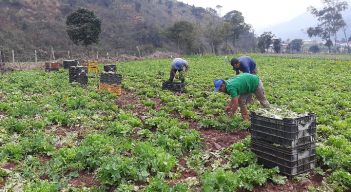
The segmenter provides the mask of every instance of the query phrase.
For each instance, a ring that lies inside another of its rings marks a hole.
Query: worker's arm
[[[236,75],[239,75],[240,73],[238,69],[236,72]]]
[[[234,115],[239,105],[238,101],[238,97],[234,97],[236,98],[232,98],[231,101],[225,110],[227,112],[232,112],[230,113],[229,113],[229,117],[233,117],[231,116]]]
[[[186,66],[186,72],[185,70],[184,77],[186,75],[189,69],[189,65],[187,68]]]
[[[171,69],[171,71],[176,79],[178,79],[177,75],[176,74],[175,70]]]

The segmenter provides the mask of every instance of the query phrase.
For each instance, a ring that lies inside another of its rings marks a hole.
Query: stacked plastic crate
[[[57,63],[45,63],[45,70],[46,72],[59,71],[59,64]]]
[[[251,149],[258,157],[258,164],[273,168],[274,167],[278,166],[281,173],[291,176],[297,175],[308,171],[315,168],[316,156],[316,114],[311,113],[307,116],[296,118],[291,118],[277,119],[261,116],[254,112],[251,112]]]
[[[71,66],[77,66],[78,65],[78,61],[76,60],[65,60],[64,62],[63,60],[63,65],[64,69],[70,69]]]
[[[107,72],[116,72],[117,70],[117,69],[116,65],[110,64],[108,65],[104,65],[104,71]]]
[[[80,83],[80,84],[84,85],[88,83],[88,68],[83,66],[71,66],[69,69],[69,83],[76,82]]]
[[[88,67],[88,72],[96,72],[97,74],[98,70],[98,63],[93,61],[85,61],[84,64],[84,66]]]
[[[122,75],[120,74],[115,74],[117,73],[111,71],[109,72],[105,72],[105,71],[101,73],[100,78],[99,90],[106,90],[110,92],[115,95],[121,95],[121,91]]]

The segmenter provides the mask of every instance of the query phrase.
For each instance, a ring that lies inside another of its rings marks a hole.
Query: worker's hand
[[[228,115],[228,119],[231,119],[232,115],[233,115],[231,111]]]
[[[229,112],[231,109],[232,108],[228,106],[227,108],[226,106],[225,112]]]
[[[183,76],[184,74],[184,77],[187,73],[188,72],[184,72]]]
[[[175,75],[175,79],[178,79],[178,77],[179,76]]]

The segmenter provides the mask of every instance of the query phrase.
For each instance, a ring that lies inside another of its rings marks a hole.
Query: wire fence
[[[41,64],[47,62],[54,62],[60,60],[71,60],[83,58],[89,58],[94,60],[95,59],[97,60],[102,58],[109,59],[113,57],[119,56],[117,52],[109,53],[98,53],[100,52],[92,53],[87,53],[68,51],[57,51],[51,50],[47,51],[41,50],[37,50],[25,52],[18,53],[17,51],[13,50],[0,50],[0,63],[4,63],[8,66],[12,65],[13,64]]]

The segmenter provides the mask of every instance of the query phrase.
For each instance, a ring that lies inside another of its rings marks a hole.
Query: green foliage
[[[242,166],[246,166],[250,165],[258,163],[257,162],[257,157],[254,153],[250,152],[245,152],[247,151],[242,152],[235,150],[233,150],[232,155],[231,153],[230,159],[233,165],[233,168],[237,168]]]
[[[153,178],[149,179],[149,185],[148,185],[142,190],[140,191],[147,192],[165,191],[170,192],[187,192],[188,190],[188,186],[184,184],[179,183],[171,188],[164,180],[158,179],[151,179]]]
[[[30,182],[24,185],[23,190],[27,192],[49,192],[58,191],[63,188],[62,187],[61,185],[55,182],[42,181],[39,181],[35,182]]]
[[[118,184],[125,183],[129,180],[137,179],[138,177],[137,169],[135,167],[136,161],[132,158],[125,157],[127,158],[125,158],[118,155],[114,156],[114,157],[106,159],[101,166],[97,175],[98,176],[98,180],[104,184],[108,184],[113,185]]]
[[[287,49],[293,51],[299,52],[301,51],[301,47],[303,44],[302,39],[295,39],[293,40],[288,44]]]
[[[158,173],[161,178],[164,173],[168,173],[178,162],[178,161],[175,157],[164,151],[164,149],[159,147],[153,147],[150,143],[144,142],[138,142],[132,152],[133,155],[137,155],[137,158],[138,164],[135,165],[138,170],[139,170],[140,174],[137,175],[139,175],[139,179],[144,179],[150,174],[145,170],[151,170],[152,173]]]
[[[150,143],[152,143],[155,145],[153,146],[161,147],[167,152],[177,157],[181,156],[183,154],[182,151],[182,147],[181,143],[177,140],[172,139],[167,136],[157,133],[150,137]]]
[[[80,97],[76,98],[69,98],[67,105],[67,108],[71,110],[85,109],[87,107],[87,103],[88,99],[85,97]]]
[[[261,53],[265,53],[266,51],[272,43],[273,41],[273,37],[275,37],[275,35],[270,32],[265,32],[258,38],[259,40],[257,46],[260,50]]]
[[[210,156],[211,155],[207,152],[206,152],[199,150],[194,150],[192,151],[191,151],[188,157],[184,157],[184,161],[185,159],[187,162],[187,166],[192,169],[202,167],[202,169],[209,160]]]
[[[320,51],[320,49],[318,45],[312,45],[309,49],[308,51],[314,53],[319,53]]]
[[[68,15],[66,21],[67,28],[66,31],[73,43],[77,45],[81,42],[82,42],[84,46],[87,46],[99,42],[99,38],[101,31],[101,20],[95,16],[94,12],[90,10],[83,8],[79,7],[79,8]]]
[[[11,133],[22,133],[28,126],[28,124],[27,123],[20,121],[22,120],[17,120],[16,118],[12,118],[12,117],[7,119],[2,122],[2,125],[6,130],[7,131]]]
[[[132,126],[128,124],[124,124],[119,122],[113,122],[108,128],[106,131],[108,132],[106,133],[112,134],[118,137],[128,137],[132,134],[133,130]]]
[[[202,184],[202,190],[206,192],[217,191],[234,191],[238,189],[239,189],[240,184],[238,175],[230,171],[225,171],[221,169],[217,169],[213,171],[215,172],[206,171],[203,176],[199,177]]]
[[[113,150],[114,152],[115,147],[118,143],[114,137],[106,136],[95,134],[93,135],[87,135],[84,140],[80,143],[80,145],[77,150],[77,159],[84,167],[87,166],[87,167],[95,169],[101,165],[104,158],[104,156],[109,156],[113,155]]]
[[[154,101],[150,101],[142,100],[142,104],[144,104],[144,105],[149,107],[153,109],[157,108],[156,107],[156,105]]]
[[[9,144],[2,145],[0,148],[2,152],[0,155],[1,162],[2,161],[5,159],[12,159],[14,158],[18,160],[22,159],[25,153],[25,151],[22,146],[23,145],[17,144],[7,143]]]
[[[350,190],[351,188],[351,176],[349,172],[341,171],[343,170],[337,170],[339,171],[335,171],[329,178],[328,176],[328,183],[331,183],[336,181],[342,188],[344,190]]]

